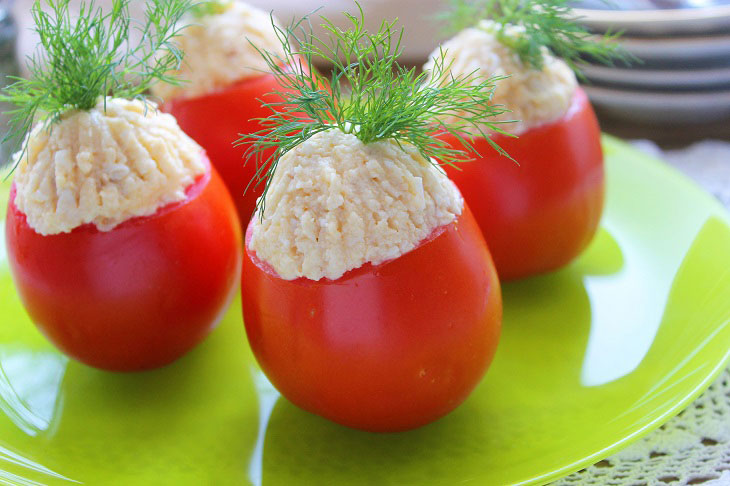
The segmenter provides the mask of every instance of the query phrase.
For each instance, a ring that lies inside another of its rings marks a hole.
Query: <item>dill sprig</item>
[[[191,14],[196,18],[200,18],[209,15],[215,15],[223,13],[230,7],[233,0],[207,0],[195,4],[191,8]]]
[[[498,126],[499,122],[490,122],[488,118],[508,111],[504,107],[490,105],[497,77],[483,79],[477,71],[463,76],[451,75],[444,51],[437,59],[430,73],[419,73],[398,63],[403,31],[395,28],[395,22],[383,21],[376,33],[365,30],[363,9],[357,4],[359,15],[345,14],[349,29],[342,30],[326,17],[319,17],[325,34],[322,38],[314,34],[308,17],[291,23],[288,27],[281,28],[272,20],[272,24],[283,49],[283,55],[258,49],[278,81],[282,90],[275,92],[280,101],[260,102],[272,111],[272,115],[258,120],[265,128],[253,134],[241,134],[236,145],[249,144],[245,156],[247,164],[254,157],[257,165],[255,175],[250,184],[266,183],[257,204],[259,215],[263,217],[266,196],[279,159],[284,155],[317,133],[334,129],[353,135],[366,144],[392,139],[402,148],[404,144],[414,146],[426,160],[450,165],[470,159],[467,151],[477,153],[470,140],[476,131],[485,137],[493,148],[506,155],[489,137],[485,130],[505,134]],[[467,150],[459,150],[436,138],[439,133],[451,133]],[[330,77],[324,76],[316,70],[315,63],[332,65]]]
[[[132,21],[129,14],[129,0],[115,0],[106,14],[92,2],[81,2],[77,17],[69,10],[69,0],[47,0],[48,12],[42,9],[40,0],[36,0],[31,9],[40,44],[36,53],[26,60],[30,76],[26,79],[13,76],[14,83],[1,90],[0,100],[13,104],[16,108],[6,112],[10,117],[8,131],[3,140],[17,148],[36,121],[47,127],[56,122],[69,110],[89,110],[104,96],[144,100],[144,92],[157,80],[176,84],[178,80],[167,73],[178,68],[183,55],[171,40],[185,27],[178,22],[190,6],[190,0],[148,0],[143,22]],[[141,40],[135,45],[130,45],[130,35],[133,29],[141,32]],[[21,153],[15,160],[20,160],[27,147],[23,145]]]
[[[469,27],[479,27],[481,20],[492,19],[498,25],[495,34],[498,40],[516,53],[524,64],[538,70],[542,69],[544,62],[543,47],[547,48],[556,56],[561,58],[576,72],[580,74],[579,65],[584,57],[605,64],[612,64],[616,61],[628,63],[637,59],[615,42],[620,33],[608,33],[600,37],[592,34],[584,27],[578,23],[579,18],[574,15],[569,5],[570,0],[448,0],[446,9],[436,17],[445,23],[444,33],[450,35]],[[525,28],[524,34],[516,35],[508,33],[507,28],[511,25]]]

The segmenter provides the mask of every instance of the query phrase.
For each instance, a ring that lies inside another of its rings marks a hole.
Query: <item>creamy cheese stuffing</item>
[[[331,128],[312,137],[281,157],[267,196],[263,221],[255,213],[249,246],[284,279],[304,277],[314,280],[323,278],[336,279],[348,271],[369,262],[376,264],[395,258],[411,250],[438,227],[451,223],[463,210],[463,201],[459,192],[443,171],[433,166],[412,147],[406,145],[402,150],[392,139],[366,145],[353,135]]]
[[[574,73],[565,62],[553,56],[543,47],[543,56],[544,64],[542,70],[537,70],[522,63],[518,55],[498,40],[495,34],[497,27],[493,21],[482,21],[478,27],[465,29],[456,36],[442,44],[442,49],[447,51],[447,62],[451,62],[451,72],[458,76],[467,75],[477,70],[485,77],[510,75],[508,78],[498,81],[492,103],[496,105],[503,105],[511,111],[489,119],[493,121],[519,120],[514,123],[500,124],[501,129],[518,135],[533,127],[558,119],[568,111],[577,83]],[[506,35],[518,37],[524,33],[524,29],[517,26],[507,26]],[[424,70],[429,71],[434,67],[434,59],[440,54],[437,49],[430,55],[430,59],[424,66]],[[485,134],[488,129],[484,126]]]
[[[172,116],[159,113],[154,105],[145,106],[142,102],[107,98],[105,110],[103,99],[90,111],[75,111],[65,114],[61,121],[47,129],[38,124],[28,136],[27,153],[16,159],[19,163],[15,175],[16,207],[26,215],[28,224],[37,232],[44,235],[67,232],[90,222],[103,232],[132,217],[150,215],[162,206],[185,199],[185,189],[207,169],[201,148],[180,129]]]
[[[186,81],[177,86],[165,83],[158,83],[152,87],[153,94],[164,100],[195,97],[209,93],[243,79],[258,76],[269,69],[262,56],[251,44],[255,44],[259,49],[283,55],[283,49],[272,27],[270,14],[238,1],[232,1],[222,13],[203,16],[199,19],[189,19],[190,24],[175,41],[185,54],[181,69],[174,75]]]

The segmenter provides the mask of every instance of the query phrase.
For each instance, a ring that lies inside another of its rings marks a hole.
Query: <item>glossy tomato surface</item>
[[[187,189],[186,200],[163,207],[153,215],[130,219],[108,231],[101,231],[91,224],[78,227],[68,233],[42,236],[29,226],[25,216],[16,206],[14,185],[11,192],[6,223],[6,243],[11,272],[19,294],[31,318],[50,341],[70,356],[89,365],[107,370],[128,371],[156,368],[175,360],[204,338],[215,325],[237,287],[241,257],[241,233],[233,204],[218,175],[210,170]]]
[[[254,159],[244,165],[244,155],[248,145],[235,147],[233,143],[243,134],[254,133],[262,128],[256,119],[271,115],[271,110],[261,106],[261,100],[268,102],[277,101],[278,97],[272,93],[281,90],[273,74],[267,73],[256,77],[245,79],[222,89],[197,97],[173,99],[163,104],[161,109],[173,115],[177,120],[180,127],[206,150],[211,160],[223,179],[234,201],[243,227],[247,225],[255,206],[256,200],[261,194],[263,187],[251,187],[246,191],[247,186],[254,176],[256,168]]]
[[[499,282],[481,232],[466,206],[463,214],[452,223],[441,228],[415,249],[395,259],[375,266],[368,264],[348,272],[337,280],[281,279],[247,247],[244,253],[243,306],[244,320],[250,345],[262,369],[281,393],[298,406],[347,426],[372,431],[399,431],[421,426],[446,414],[460,404],[480,381],[494,355],[500,332],[502,308]]]
[[[482,229],[500,277],[505,280],[519,278],[554,270],[568,263],[586,247],[595,233],[602,213],[604,194],[604,180],[603,157],[600,142],[600,129],[593,110],[583,90],[579,88],[575,94],[568,112],[559,120],[530,129],[516,138],[496,134],[493,138],[517,163],[496,153],[484,139],[474,139],[474,146],[481,156],[475,161],[459,165],[461,170],[445,167],[448,174],[460,189]],[[459,142],[449,134],[440,138],[459,148]]]

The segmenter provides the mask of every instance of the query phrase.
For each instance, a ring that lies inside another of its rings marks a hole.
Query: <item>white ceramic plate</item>
[[[730,89],[730,67],[703,69],[672,69],[652,70],[636,68],[627,68],[593,65],[581,66],[582,71],[589,80],[597,83],[627,87],[666,89],[700,89],[724,87]]]
[[[663,124],[674,123],[697,123],[718,121],[726,119],[730,122],[730,89],[704,92],[670,92],[618,89],[593,86],[584,86],[592,103],[605,112],[617,118],[635,122]]]
[[[655,35],[695,34],[703,35],[713,32],[728,31],[730,27],[730,5],[719,5],[704,8],[649,10],[608,10],[574,9],[575,16],[581,17],[581,22],[593,30],[600,31],[622,31],[626,34]]]
[[[685,62],[689,60],[696,61],[717,61],[713,64],[724,64],[730,66],[730,33],[723,35],[691,36],[675,37],[645,38],[622,36],[620,42],[627,51],[648,63],[655,62]]]

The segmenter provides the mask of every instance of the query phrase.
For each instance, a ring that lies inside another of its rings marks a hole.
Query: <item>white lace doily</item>
[[[581,471],[555,482],[553,486],[680,486],[701,484],[705,486],[730,486],[730,367],[705,392],[686,409],[657,430],[616,454]],[[715,141],[700,142],[686,149],[663,152],[653,143],[646,141],[638,141],[633,144],[640,149],[665,160],[692,178],[719,199],[730,209],[730,143]]]

